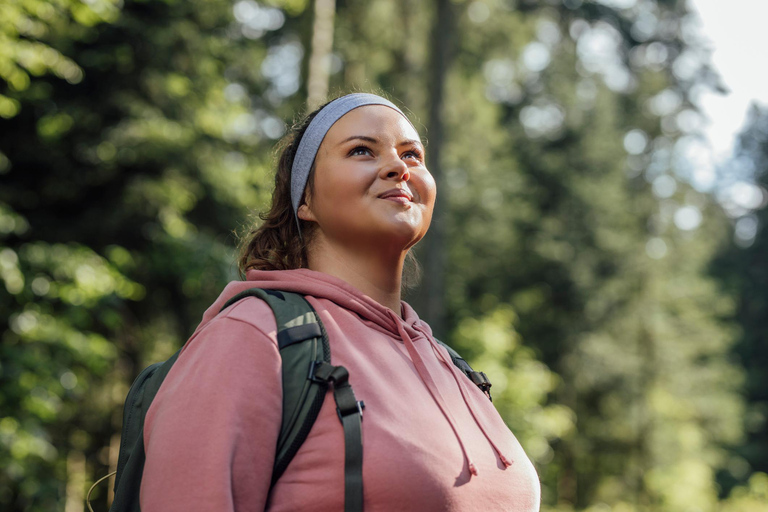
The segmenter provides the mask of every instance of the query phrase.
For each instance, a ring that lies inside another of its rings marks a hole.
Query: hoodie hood
[[[419,337],[421,332],[431,338],[432,332],[428,324],[420,319],[412,307],[401,300],[402,320],[388,308],[365,295],[356,288],[342,280],[327,274],[307,269],[293,269],[295,270],[274,271],[252,270],[247,272],[245,281],[230,282],[218,298],[204,314],[197,331],[214,318],[228,300],[237,294],[250,288],[259,288],[292,292],[329,300],[346,309],[352,311],[375,328],[396,338],[402,338],[398,325],[400,323],[409,337]]]

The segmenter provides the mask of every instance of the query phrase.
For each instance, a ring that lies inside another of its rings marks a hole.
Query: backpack
[[[361,421],[365,404],[357,400],[348,381],[349,374],[343,366],[332,366],[327,332],[312,306],[299,294],[254,288],[240,292],[225,303],[220,312],[246,297],[257,297],[265,301],[273,311],[277,326],[277,339],[282,362],[283,414],[272,475],[271,486],[276,483],[307,437],[319,413],[328,389],[333,389],[338,415],[344,431],[345,457],[345,512],[363,511],[362,457],[363,453]],[[115,475],[114,496],[109,512],[140,512],[139,494],[145,460],[143,429],[146,414],[163,381],[178,357],[181,349],[166,361],[153,364],[142,371],[131,386],[124,405],[122,431],[117,470],[94,483],[86,498],[89,510],[93,512],[89,499],[92,489],[106,478]],[[459,354],[445,344],[437,340],[448,352],[454,364],[490,398],[491,383],[483,372],[475,372]]]

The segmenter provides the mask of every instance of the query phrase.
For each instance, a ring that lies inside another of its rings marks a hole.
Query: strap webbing
[[[345,512],[359,512],[363,510],[363,482],[362,471],[363,451],[361,422],[362,414],[359,410],[354,413],[340,416],[344,430],[345,444]],[[339,391],[348,390],[351,394],[351,387],[334,389],[334,396],[339,403]]]
[[[322,337],[322,332],[318,323],[309,323],[286,328],[277,333],[277,338],[279,349],[281,350],[290,345],[312,338],[318,338]]]
[[[363,512],[363,486],[362,469],[363,455],[362,432],[362,420],[364,404],[362,401],[358,402],[348,381],[348,371],[342,366],[334,366],[324,362],[316,362],[313,366],[313,377],[333,384],[334,399],[337,405],[337,412],[343,427],[345,443],[345,512]]]

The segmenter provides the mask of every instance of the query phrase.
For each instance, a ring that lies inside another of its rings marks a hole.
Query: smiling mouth
[[[379,196],[380,199],[385,199],[406,204],[413,201],[413,196],[408,190],[400,189],[399,188],[390,190],[384,193]]]

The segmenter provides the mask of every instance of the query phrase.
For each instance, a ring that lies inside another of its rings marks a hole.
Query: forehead
[[[362,135],[382,139],[391,139],[395,141],[406,139],[412,139],[419,140],[419,135],[407,119],[394,109],[381,105],[367,105],[352,110],[339,119],[329,130],[324,140],[330,142],[339,141],[355,135]]]

